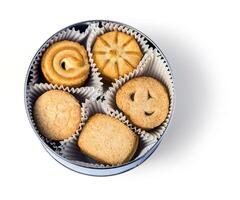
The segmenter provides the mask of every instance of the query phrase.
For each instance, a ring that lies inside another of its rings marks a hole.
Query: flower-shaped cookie
[[[97,67],[104,78],[111,81],[131,72],[136,68],[140,61],[142,57],[142,53],[140,48],[137,42],[134,37],[126,34],[122,32],[113,31],[104,34],[98,37],[97,38],[92,49],[94,62],[95,62]]]

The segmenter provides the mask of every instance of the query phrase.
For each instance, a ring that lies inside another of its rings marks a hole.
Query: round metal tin
[[[30,115],[27,106],[27,88],[29,84],[30,78],[29,73],[30,75],[30,69],[31,65],[34,60],[34,58],[32,60],[26,76],[24,90],[24,99],[26,111],[29,121],[35,133],[48,153],[57,161],[64,166],[76,172],[88,175],[97,176],[106,176],[119,174],[127,171],[132,169],[136,167],[142,163],[154,152],[161,142],[163,137],[162,137],[150,148],[146,154],[139,158],[122,165],[113,167],[99,168],[81,166],[74,163],[62,157],[56,153],[41,139],[39,135],[36,131],[30,119]],[[94,22],[110,22],[117,23],[122,25],[127,26],[143,35],[148,41],[149,46],[158,49],[158,50],[164,57],[167,63],[170,70],[171,70],[169,63],[159,47],[153,42],[150,38],[140,31],[128,25],[118,22],[106,20],[89,20],[91,21],[86,21],[77,23],[69,26],[57,32],[57,33],[67,28],[73,28],[73,26],[76,30],[80,30],[82,33],[88,26],[88,25]],[[175,100],[175,94],[172,99],[173,103],[173,110],[174,112]],[[173,111],[172,113],[168,125],[169,126],[170,123],[173,115]],[[37,52],[34,57],[40,52],[39,51],[41,48]],[[163,136],[166,134],[167,128],[169,127],[167,127]],[[44,46],[45,42],[42,46]],[[172,70],[171,73],[172,75]]]

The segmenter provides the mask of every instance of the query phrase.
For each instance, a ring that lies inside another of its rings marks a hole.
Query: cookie
[[[83,45],[78,44],[80,43],[65,40],[65,41],[56,42],[47,49],[44,53],[41,62],[41,68],[44,76],[49,83],[61,85],[65,86],[78,87],[82,86],[88,77],[89,71],[90,69],[88,61],[87,53]]]
[[[90,157],[100,162],[105,164],[114,165],[121,164],[127,162],[132,158],[136,151],[138,144],[138,135],[134,133],[131,129],[116,119],[104,114],[97,113],[88,120],[86,124],[83,128],[80,134],[78,142],[78,147],[79,145],[81,151]]]
[[[131,121],[135,125],[143,129],[152,129],[160,125],[164,121],[167,116],[169,108],[169,98],[167,90],[163,84],[159,81],[151,77],[138,77],[131,80],[126,83],[117,91],[116,96],[116,103],[118,108],[123,111],[123,112]]]
[[[92,52],[94,61],[96,65],[103,77],[107,80],[111,81],[131,72],[136,68],[140,61],[142,57],[142,53],[138,44],[134,37],[126,34],[122,32],[113,31],[104,34],[98,37],[97,38],[94,44]]]
[[[59,141],[68,138],[73,135],[78,128],[80,124],[81,118],[81,111],[80,104],[74,96],[66,92],[58,90],[49,90],[40,96],[36,101],[34,105],[34,118],[36,122],[38,128],[41,134],[51,140],[55,140]]]

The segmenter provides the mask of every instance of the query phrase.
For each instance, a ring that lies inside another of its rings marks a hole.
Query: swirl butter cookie
[[[88,120],[86,124],[83,128],[80,134],[78,142],[78,147],[79,145],[81,151],[90,157],[96,160],[105,164],[115,165],[120,164],[127,162],[132,158],[135,153],[138,146],[138,142],[139,140],[138,135],[134,133],[131,129],[116,119],[104,114],[97,113]]]
[[[56,90],[49,90],[40,96],[36,101],[34,105],[34,118],[36,122],[37,126],[40,131],[40,133],[49,139],[54,140],[60,141],[61,140],[66,139],[73,135],[78,128],[80,124],[81,118],[81,111],[80,104],[74,96],[64,91]]]
[[[160,125],[164,121],[167,116],[169,108],[169,98],[167,90],[163,84],[159,81],[151,77],[138,77],[131,80],[126,83],[117,91],[116,96],[116,103],[119,109],[122,110],[125,115],[128,116],[132,123],[137,126],[144,129],[152,129]]]
[[[86,80],[88,76],[90,67],[88,61],[87,53],[84,47],[78,43],[66,40],[64,41],[57,42],[52,45],[45,51],[41,61],[41,67],[43,74],[47,81],[51,83],[60,85],[67,86],[79,87],[83,85]]]
[[[142,53],[140,48],[137,42],[134,37],[129,35],[122,32],[113,31],[104,34],[98,37],[97,38],[94,44],[92,52],[93,52],[93,58],[95,62],[97,67],[104,78],[111,81],[131,72],[136,68],[140,61],[142,57]]]

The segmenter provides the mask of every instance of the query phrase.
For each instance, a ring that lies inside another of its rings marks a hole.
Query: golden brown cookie
[[[66,92],[58,90],[50,90],[41,95],[37,100],[34,105],[34,118],[39,129],[41,134],[50,139],[59,141],[60,140],[66,139],[73,135],[78,128],[80,124],[81,118],[81,111],[80,104],[74,96]]]
[[[107,115],[98,113],[91,117],[89,119],[86,124],[82,130],[78,141],[78,145],[81,151],[90,157],[96,160],[106,164],[114,165],[121,164],[130,160],[133,156],[136,151],[138,144],[138,135],[134,133],[131,129],[122,123],[118,120]]]
[[[131,72],[136,68],[140,61],[142,57],[142,53],[138,44],[134,37],[126,34],[122,32],[113,31],[104,34],[98,37],[97,38],[94,44],[92,52],[93,52],[93,57],[97,67],[98,67],[100,72],[104,78],[111,81]]]
[[[119,109],[123,111],[124,114],[128,116],[132,123],[137,126],[144,129],[151,129],[156,127],[160,125],[164,121],[167,116],[169,107],[169,98],[167,90],[163,84],[159,81],[151,77],[138,77],[131,80],[126,83],[117,91],[116,96],[116,103]]]
[[[78,87],[83,85],[88,76],[90,67],[88,61],[87,53],[84,47],[78,43],[66,40],[64,41],[57,42],[52,45],[45,51],[41,61],[41,66],[43,74],[47,81],[51,83],[60,85]]]

